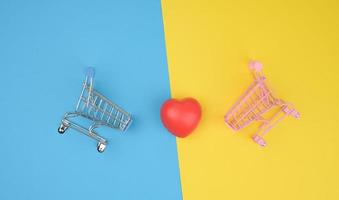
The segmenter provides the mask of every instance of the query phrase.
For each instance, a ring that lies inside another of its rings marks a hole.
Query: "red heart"
[[[165,127],[173,134],[178,137],[184,138],[190,134],[197,126],[200,120],[201,116],[201,109],[200,105],[198,101],[192,98],[186,98],[182,100],[171,99],[167,100],[161,107],[161,119]]]

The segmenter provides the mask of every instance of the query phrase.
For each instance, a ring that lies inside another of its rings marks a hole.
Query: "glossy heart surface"
[[[165,127],[175,136],[183,138],[189,135],[196,128],[199,123],[201,116],[201,109],[200,105],[198,101],[192,98],[186,98],[181,100],[173,99],[168,100],[162,105],[161,110],[161,119]]]

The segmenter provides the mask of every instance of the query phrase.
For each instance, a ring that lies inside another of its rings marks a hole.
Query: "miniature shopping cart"
[[[237,102],[225,116],[224,120],[227,125],[232,129],[236,131],[243,128],[247,126],[254,121],[258,121],[262,123],[259,128],[258,132],[253,136],[253,140],[262,147],[266,146],[266,142],[263,138],[270,129],[287,116],[292,116],[295,118],[299,118],[300,114],[295,110],[291,104],[287,103],[282,100],[275,97],[267,86],[265,82],[265,77],[262,72],[262,63],[255,61],[249,63],[250,70],[252,70],[255,80],[240,99]],[[269,117],[264,118],[263,115],[272,110],[273,114]],[[277,111],[273,108],[278,108]]]
[[[131,115],[119,107],[97,91],[93,88],[94,68],[88,68],[85,79],[83,83],[82,90],[74,112],[70,112],[66,113],[61,121],[61,124],[57,131],[62,135],[68,128],[72,128],[77,131],[86,135],[97,141],[97,150],[101,153],[106,149],[107,140],[102,137],[93,130],[101,126],[107,126],[118,130],[123,131],[127,130],[132,121]],[[75,121],[75,119],[80,117],[85,118],[91,121],[92,124],[87,128],[86,128]]]

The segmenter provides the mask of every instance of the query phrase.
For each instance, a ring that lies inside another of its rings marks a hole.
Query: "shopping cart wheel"
[[[103,153],[106,147],[106,144],[104,144],[100,142],[97,144],[97,148],[98,152]]]
[[[63,124],[61,124],[58,129],[58,131],[60,134],[64,134],[68,127]]]
[[[255,141],[253,142],[255,142],[261,146],[261,147],[265,147],[266,145],[266,143],[264,139],[258,135],[254,135],[252,139]]]

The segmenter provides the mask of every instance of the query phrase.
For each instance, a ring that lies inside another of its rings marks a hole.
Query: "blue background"
[[[0,0],[0,83],[1,123],[0,154],[0,200],[19,199],[96,199],[100,198],[111,199],[182,199],[175,139],[162,127],[159,116],[159,110],[162,102],[170,97],[170,93],[160,1],[156,0],[142,1],[133,0],[113,1],[86,1],[76,0],[48,1]],[[62,135],[56,133],[61,119],[65,112],[74,110],[84,76],[83,69],[88,66],[94,66],[96,70],[95,88],[134,115],[134,122],[128,131],[124,134],[108,128],[101,128],[97,131],[110,140],[103,155],[96,152],[96,142],[83,135],[71,130]]]

